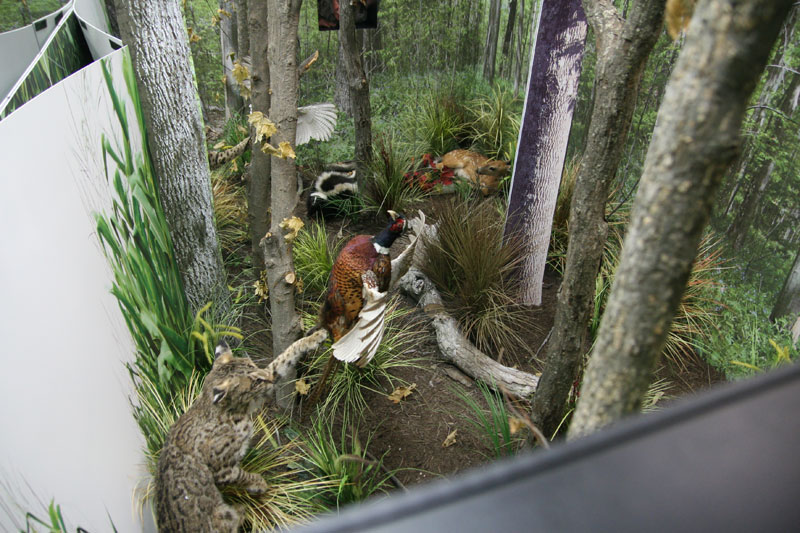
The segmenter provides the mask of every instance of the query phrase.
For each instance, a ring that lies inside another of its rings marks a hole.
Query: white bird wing
[[[408,271],[413,259],[417,242],[425,227],[425,214],[420,210],[418,210],[419,216],[409,221],[409,224],[414,232],[408,245],[395,259],[391,261],[391,275],[390,288],[394,287],[399,279]]]
[[[364,302],[357,321],[352,328],[333,345],[333,354],[335,358],[347,363],[355,363],[360,367],[365,366],[375,355],[383,335],[385,324],[385,315],[387,300],[387,292],[379,292],[377,286],[377,279],[373,272],[369,271],[362,275]]]
[[[330,103],[321,103],[298,108],[298,118],[296,134],[296,147],[306,143],[311,139],[315,139],[325,141],[329,139],[333,132],[337,121],[337,111],[335,106]]]

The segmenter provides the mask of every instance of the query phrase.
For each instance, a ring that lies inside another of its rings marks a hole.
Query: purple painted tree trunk
[[[520,236],[526,256],[522,264],[523,288],[520,302],[530,305],[541,305],[542,283],[552,223],[575,103],[587,29],[587,23],[580,0],[543,0],[539,16],[538,29],[533,51],[527,93],[514,167],[504,238]]]

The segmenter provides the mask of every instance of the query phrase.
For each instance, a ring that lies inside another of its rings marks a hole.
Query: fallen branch
[[[432,282],[419,270],[412,268],[398,282],[399,288],[417,301],[419,305],[431,317],[441,355],[447,361],[455,365],[472,378],[488,384],[495,383],[505,388],[509,394],[517,398],[528,399],[535,392],[539,378],[532,374],[502,365],[479,350],[466,338],[460,332],[456,320],[445,311],[441,297]]]

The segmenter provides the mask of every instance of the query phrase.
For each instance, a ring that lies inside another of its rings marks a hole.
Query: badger
[[[307,211],[309,216],[328,218],[341,215],[341,201],[347,199],[354,199],[358,193],[355,165],[352,161],[327,165],[324,170],[316,179],[307,198]]]

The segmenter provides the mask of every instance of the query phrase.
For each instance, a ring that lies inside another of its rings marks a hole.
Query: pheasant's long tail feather
[[[363,275],[364,285],[364,302],[357,321],[351,330],[341,337],[333,346],[333,355],[336,359],[348,363],[355,363],[360,367],[366,365],[375,355],[383,335],[387,300],[387,292],[379,292],[374,274],[371,271]]]
[[[322,374],[314,388],[314,389],[303,407],[303,411],[307,414],[319,400],[327,384],[328,379],[333,372],[338,368],[338,360],[331,355],[324,369]]]

